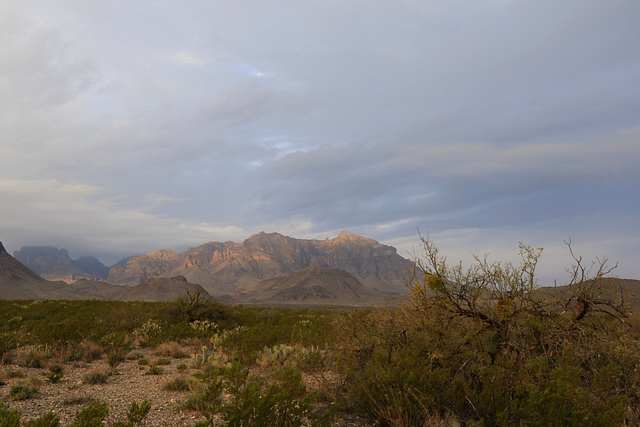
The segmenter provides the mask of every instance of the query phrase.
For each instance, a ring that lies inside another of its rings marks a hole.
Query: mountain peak
[[[0,244],[0,254],[5,253],[6,253],[6,251],[1,241]]]

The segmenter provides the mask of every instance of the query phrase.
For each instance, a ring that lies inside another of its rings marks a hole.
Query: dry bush
[[[155,349],[154,354],[158,356],[170,357],[180,359],[188,357],[188,352],[184,350],[182,346],[178,342],[174,341],[170,341],[159,344]]]

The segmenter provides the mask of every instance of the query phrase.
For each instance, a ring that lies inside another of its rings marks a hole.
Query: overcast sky
[[[546,248],[540,268],[542,279],[564,281],[570,260],[564,241],[571,238],[575,250],[589,260],[597,256],[619,261],[618,276],[640,279],[640,2],[633,0],[241,0],[139,1],[95,0],[0,0],[0,239],[10,253],[26,245],[51,245],[69,249],[71,256],[93,255],[109,266],[124,257],[163,248],[178,251],[210,241],[240,241],[261,230],[301,238],[334,238],[342,229],[395,246],[408,258],[418,240],[417,228],[430,235],[451,260],[489,252],[494,259],[514,259],[519,241]]]

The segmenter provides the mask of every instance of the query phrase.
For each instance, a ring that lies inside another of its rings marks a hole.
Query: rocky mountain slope
[[[342,270],[329,269],[315,266],[310,266],[285,276],[279,276],[264,280],[250,286],[244,290],[235,293],[231,296],[241,302],[251,304],[304,305],[339,305],[362,306],[382,305],[393,300],[394,296],[364,285],[357,280],[354,276]]]
[[[77,260],[73,260],[70,258],[67,250],[54,247],[27,246],[18,251],[14,251],[14,257],[21,263],[39,275],[48,280],[57,281],[62,281],[69,283],[81,279],[98,280],[107,278],[109,269],[94,257],[86,256],[82,257]]]
[[[212,242],[178,253],[168,250],[158,250],[145,255],[130,258],[126,263],[112,267],[106,282],[122,285],[132,285],[150,278],[161,277],[184,276],[191,282],[201,284],[212,296],[230,294],[264,280],[294,272],[312,266],[343,270],[351,274],[364,285],[386,292],[407,293],[404,284],[412,263],[398,255],[395,248],[381,244],[371,239],[343,232],[334,239],[316,240],[295,239],[276,233],[261,233],[251,236],[242,243],[226,242]]]
[[[40,276],[22,264],[13,257],[5,250],[4,246],[0,242],[0,299],[33,299],[44,298],[67,299],[75,299],[73,291],[70,286],[62,282],[50,282]]]

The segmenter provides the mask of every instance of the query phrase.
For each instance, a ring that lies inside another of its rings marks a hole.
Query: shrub
[[[24,383],[18,383],[20,384],[13,385],[10,390],[9,393],[11,400],[16,400],[18,401],[30,399],[37,395],[38,388],[28,385]]]
[[[51,357],[52,353],[50,349],[46,346],[27,346],[18,349],[18,357],[20,361],[20,365],[24,367],[33,368],[44,368],[47,360]]]
[[[21,427],[58,427],[60,422],[59,417],[51,411],[40,417],[33,420],[23,422]]]
[[[107,382],[110,375],[110,373],[106,372],[92,371],[87,373],[82,376],[82,382],[93,385],[98,384],[103,384]]]
[[[0,426],[5,427],[20,427],[20,411],[16,409],[12,410],[5,408],[4,402],[0,401]]]
[[[179,343],[175,341],[171,341],[169,342],[165,342],[160,344],[155,350],[155,354],[159,356],[170,357],[178,359],[188,357],[188,356],[181,347]]]
[[[430,240],[423,239],[425,256],[417,260],[417,267],[409,284],[411,301],[401,309],[350,313],[343,324],[339,369],[346,377],[352,403],[367,415],[385,425],[422,425],[434,417],[453,417],[467,424],[500,425],[618,425],[627,420],[637,420],[636,406],[640,399],[636,391],[639,381],[632,365],[640,363],[640,356],[627,351],[628,343],[620,340],[632,332],[624,320],[626,309],[604,276],[611,271],[604,263],[596,264],[596,275],[590,276],[580,257],[576,257],[570,284],[563,289],[542,292],[536,286],[535,269],[542,251],[520,244],[521,263],[490,262],[487,257],[476,257],[473,265],[466,270],[461,264],[449,266]]]
[[[163,374],[163,368],[154,364],[155,365],[151,365],[146,373],[148,375],[159,375]]]
[[[75,419],[73,423],[68,427],[98,427],[103,425],[103,422],[108,415],[109,411],[108,404],[97,400],[93,400],[84,408],[76,412]]]
[[[149,365],[149,360],[145,358],[142,358],[138,360],[138,365],[143,366]]]
[[[142,403],[138,404],[136,401],[132,401],[129,409],[126,415],[128,420],[128,426],[140,425],[150,410],[151,406],[145,398]]]
[[[158,365],[169,365],[171,364],[171,360],[167,358],[160,358],[156,360],[155,364]]]
[[[7,379],[16,378],[22,378],[24,377],[24,373],[22,371],[18,370],[11,369],[7,369],[4,374],[4,375]]]
[[[56,364],[54,364],[49,367],[49,372],[43,373],[41,374],[46,377],[47,381],[51,383],[57,383],[64,376],[63,371],[64,373],[64,369],[62,365]]]
[[[312,402],[315,398],[314,394],[307,393],[299,371],[289,367],[278,370],[274,374],[275,381],[267,385],[263,379],[253,376],[238,363],[235,363],[223,373],[219,368],[210,368],[205,374],[204,378],[206,386],[204,391],[198,394],[187,401],[188,406],[199,411],[206,416],[210,425],[215,414],[222,414],[224,420],[230,425],[270,426],[275,425],[300,426],[308,419],[318,418],[313,412]],[[230,395],[228,403],[223,403],[222,396],[224,387]]]

